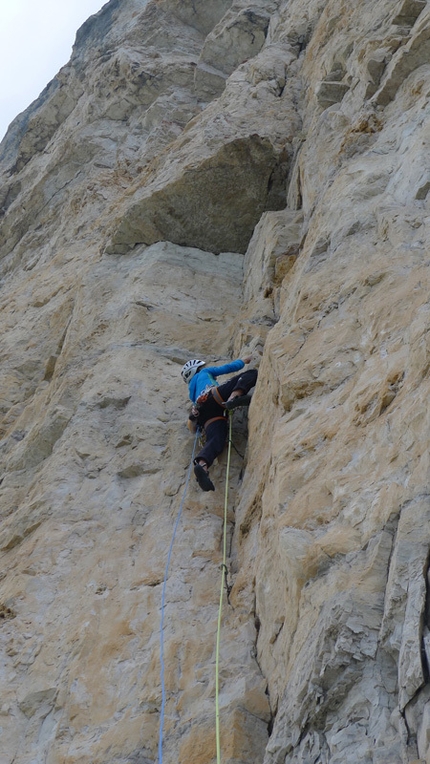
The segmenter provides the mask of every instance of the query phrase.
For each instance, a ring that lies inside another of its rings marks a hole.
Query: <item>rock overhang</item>
[[[289,153],[276,148],[269,139],[254,133],[217,146],[216,150],[197,163],[190,158],[189,162],[165,180],[158,178],[135,192],[127,208],[113,226],[106,247],[107,254],[124,254],[138,244],[152,244],[158,241],[167,240],[182,246],[190,246],[217,253],[224,251],[245,252],[255,227],[264,211],[271,209],[282,209],[286,203],[286,179],[289,167]]]

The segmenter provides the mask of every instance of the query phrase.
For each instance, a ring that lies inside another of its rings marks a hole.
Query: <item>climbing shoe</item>
[[[194,468],[194,472],[197,481],[200,487],[204,491],[214,491],[215,488],[210,478],[208,473],[201,464],[195,464]]]
[[[227,400],[224,405],[227,410],[231,410],[237,407],[249,406],[251,401],[251,395],[243,395],[235,397],[231,400]]]

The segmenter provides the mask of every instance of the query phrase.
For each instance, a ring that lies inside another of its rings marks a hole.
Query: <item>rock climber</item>
[[[218,386],[217,377],[243,369],[245,365],[251,362],[251,356],[219,366],[207,366],[204,361],[196,359],[189,360],[183,367],[181,371],[182,378],[188,385],[190,399],[193,404],[188,421],[188,427],[192,432],[196,432],[197,427],[204,428],[206,435],[206,443],[194,460],[194,472],[199,486],[205,491],[213,491],[215,488],[209,476],[209,469],[217,456],[223,451],[227,437],[228,429],[228,422],[227,411],[240,406],[249,406],[251,398],[248,394],[251,388],[255,386],[258,372],[254,369],[249,369]]]

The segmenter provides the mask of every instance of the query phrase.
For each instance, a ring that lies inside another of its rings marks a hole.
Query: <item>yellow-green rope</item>
[[[227,525],[228,503],[229,477],[231,453],[232,431],[232,416],[229,411],[229,426],[228,449],[225,489],[224,511],[223,532],[223,553],[221,583],[219,605],[217,635],[216,643],[215,690],[216,726],[216,744],[217,764],[221,764],[220,728],[219,711],[219,659],[222,612],[224,588],[224,579],[227,567],[226,565],[227,553]]]

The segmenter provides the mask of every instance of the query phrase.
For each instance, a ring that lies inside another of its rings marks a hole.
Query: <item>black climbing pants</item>
[[[206,444],[195,458],[195,462],[201,459],[210,467],[217,456],[221,454],[224,448],[228,432],[228,419],[224,407],[219,404],[214,396],[210,393],[207,399],[201,406],[199,410],[198,426],[204,427],[206,434]],[[254,369],[250,369],[230,379],[226,382],[216,388],[217,392],[225,403],[234,390],[241,390],[245,395],[256,384],[258,372]]]

